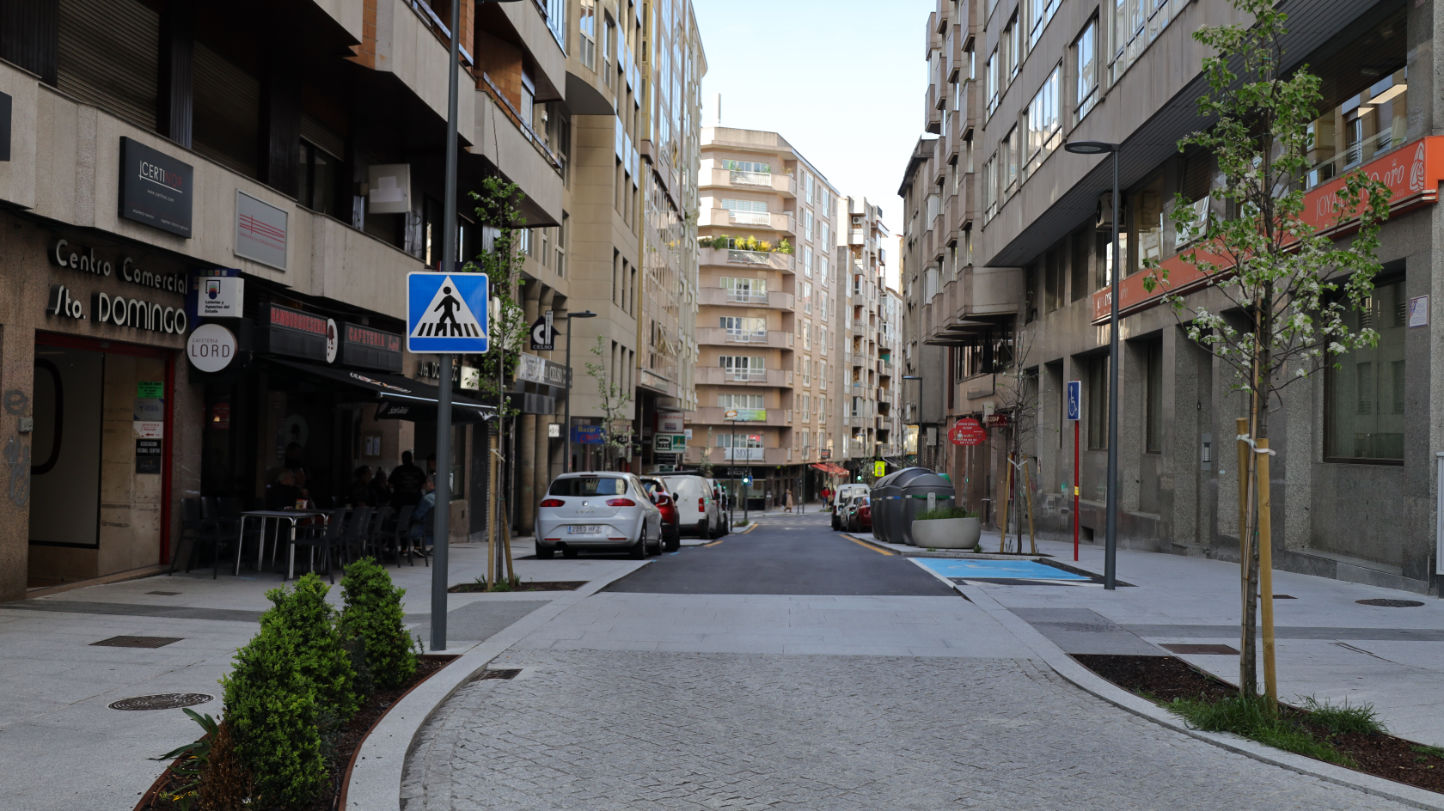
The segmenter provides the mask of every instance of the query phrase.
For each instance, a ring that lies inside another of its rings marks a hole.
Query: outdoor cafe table
[[[260,521],[260,534],[258,538],[257,570],[261,570],[264,560],[264,550],[269,527],[274,523],[278,529],[281,521],[289,522],[289,538],[294,538],[297,524],[303,519],[315,517],[325,518],[326,512],[310,509],[287,509],[285,510],[256,510],[241,512],[240,521],[235,574],[239,576],[242,548],[247,520],[254,519]],[[294,547],[292,547],[291,561],[288,567],[288,580],[294,576]],[[276,545],[282,542],[277,536]]]

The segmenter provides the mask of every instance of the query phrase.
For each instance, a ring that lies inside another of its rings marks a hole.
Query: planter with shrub
[[[925,548],[956,549],[972,549],[978,547],[981,531],[980,517],[960,507],[949,507],[922,512],[915,516],[911,528],[914,545]]]

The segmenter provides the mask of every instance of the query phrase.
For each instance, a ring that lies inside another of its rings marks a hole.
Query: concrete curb
[[[1191,737],[1256,760],[1414,807],[1426,809],[1444,809],[1444,797],[1439,794],[1319,761],[1274,748],[1234,735],[1208,732],[1191,728],[1172,713],[1105,680],[1084,667],[1025,621],[991,597],[983,588],[965,592],[959,587],[960,592],[1002,625],[1060,676],[1086,692],[1138,716]]]
[[[558,597],[482,642],[463,650],[431,651],[438,654],[459,653],[459,657],[409,693],[387,713],[367,737],[357,754],[354,767],[347,785],[345,809],[352,811],[393,811],[401,806],[401,789],[407,756],[421,727],[447,699],[493,659],[568,608],[646,564],[640,560],[635,566],[630,567],[605,580],[593,580],[585,587]]]

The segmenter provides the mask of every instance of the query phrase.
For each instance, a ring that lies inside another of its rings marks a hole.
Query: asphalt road
[[[1013,809],[1345,809],[1397,807],[1387,801],[1226,751],[1117,708],[1061,679],[991,615],[907,561],[868,550],[832,532],[821,515],[767,517],[755,531],[652,560],[633,573],[561,611],[487,665],[516,672],[513,678],[476,679],[455,691],[426,722],[408,755],[401,793],[404,809]]]
[[[882,554],[874,548],[844,539],[844,535],[830,531],[827,513],[770,516],[749,532],[730,534],[712,544],[700,547],[686,547],[607,587],[606,592],[669,594],[835,595],[852,596],[958,596],[955,591],[902,557]]]

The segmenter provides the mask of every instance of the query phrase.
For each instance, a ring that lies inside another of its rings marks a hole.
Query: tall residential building
[[[715,476],[735,481],[751,475],[750,497],[760,505],[769,493],[778,503],[789,489],[799,500],[820,490],[819,472],[808,467],[841,450],[836,427],[828,422],[830,405],[840,402],[836,373],[843,361],[834,343],[842,328],[832,312],[843,279],[832,248],[844,224],[835,221],[837,190],[785,138],[774,132],[717,127],[703,129],[700,186],[700,303],[695,334],[701,351],[695,378],[698,408],[689,421],[692,438],[685,461],[690,465],[709,465]]]
[[[260,15],[249,4],[145,2],[141,0],[15,0],[0,7],[0,233],[1,382],[5,393],[0,428],[9,465],[0,519],[0,601],[22,598],[29,587],[153,570],[173,559],[195,511],[233,504],[278,506],[280,471],[302,475],[311,501],[328,505],[346,498],[355,467],[395,467],[402,450],[415,449],[423,465],[435,439],[435,357],[405,352],[407,273],[441,268],[441,233],[456,228],[463,258],[476,256],[487,242],[465,193],[495,174],[519,185],[528,226],[554,229],[563,223],[563,160],[541,109],[568,96],[561,2],[485,5],[459,0],[461,65],[459,99],[458,222],[443,222],[451,6],[443,1],[295,2],[268,4]],[[466,537],[481,521],[485,461],[471,358],[461,355],[450,468],[452,537]]]
[[[840,329],[843,337],[842,416],[845,428],[840,458],[848,461],[854,482],[860,473],[869,481],[875,469],[871,463],[884,457],[893,439],[892,422],[896,377],[894,359],[896,332],[887,331],[887,251],[888,233],[881,208],[864,199],[845,197],[838,200],[838,260],[844,282],[839,294],[841,309]]]
[[[1208,51],[1191,37],[1200,26],[1245,22],[1226,0],[1019,0],[942,0],[926,22],[929,74],[924,123],[934,137],[918,142],[905,171],[907,351],[909,369],[945,369],[941,387],[926,372],[920,423],[926,432],[968,415],[993,422],[986,445],[968,448],[925,443],[922,453],[953,473],[970,505],[985,508],[1002,496],[1003,446],[1014,427],[1002,382],[1021,369],[1025,405],[1022,454],[1035,463],[1037,520],[1048,530],[1070,530],[1075,435],[1062,406],[1065,381],[1082,381],[1080,526],[1085,540],[1103,537],[1107,478],[1113,157],[1066,153],[1064,142],[1086,140],[1118,145],[1120,368],[1119,539],[1124,544],[1229,558],[1239,555],[1234,419],[1246,415],[1229,368],[1188,340],[1172,309],[1143,285],[1145,263],[1153,259],[1187,274],[1179,253],[1185,236],[1167,224],[1166,209],[1177,194],[1222,217],[1230,214],[1211,194],[1219,170],[1212,156],[1176,143],[1200,124],[1195,103],[1206,85],[1199,68]],[[1305,64],[1320,77],[1323,103],[1313,124],[1312,167],[1301,177],[1308,209],[1326,206],[1341,176],[1360,169],[1390,185],[1394,212],[1382,230],[1378,255],[1385,267],[1363,312],[1349,315],[1351,326],[1376,329],[1379,344],[1341,356],[1336,365],[1286,389],[1273,408],[1274,562],[1283,568],[1423,590],[1439,589],[1437,449],[1444,445],[1444,399],[1431,393],[1444,365],[1433,331],[1440,320],[1434,283],[1444,277],[1444,216],[1437,204],[1444,130],[1434,79],[1444,67],[1444,53],[1432,47],[1444,7],[1436,0],[1283,0],[1291,29],[1282,46],[1285,71]],[[1206,286],[1188,292],[1188,306],[1227,307],[1219,292]]]
[[[571,470],[611,467],[640,470],[666,461],[676,465],[672,439],[681,444],[683,412],[696,406],[691,376],[698,350],[692,336],[697,290],[696,211],[700,137],[700,83],[707,66],[691,0],[553,0],[565,9],[565,99],[546,107],[547,128],[565,165],[559,228],[544,229],[531,240],[526,301],[528,320],[543,321],[549,312],[558,336],[549,350],[534,350],[540,362],[522,365],[521,374],[537,380],[517,385],[554,394],[548,411],[526,420],[518,433],[523,450],[513,471],[517,495],[512,517],[521,531],[530,529],[541,492],[566,465],[566,436],[571,433]],[[550,386],[564,374],[568,351],[572,368],[570,399]],[[609,415],[611,432],[626,448],[608,448],[599,442]],[[596,317],[567,318],[590,310]]]

